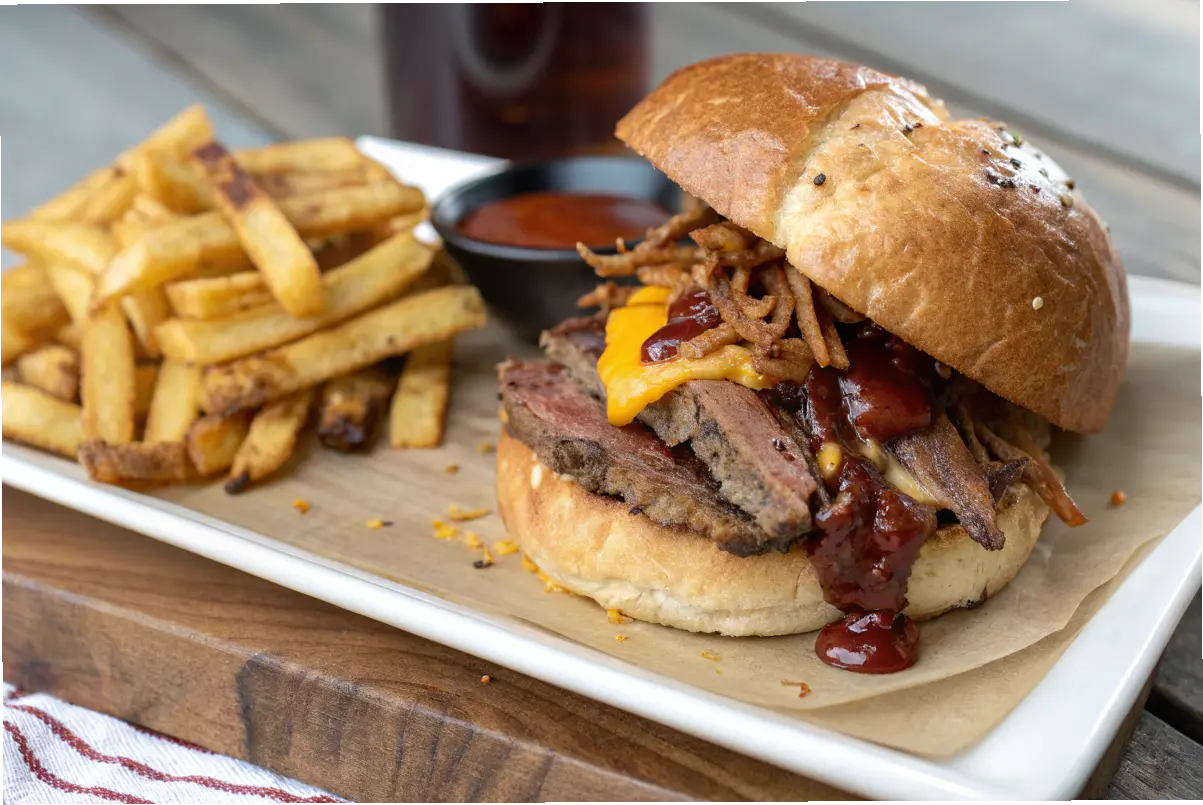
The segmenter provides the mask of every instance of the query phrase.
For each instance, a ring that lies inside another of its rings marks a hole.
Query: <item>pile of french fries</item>
[[[0,226],[0,244],[25,256],[26,263],[2,274],[1,309],[3,436],[79,460],[94,481],[127,485],[191,482],[226,474],[226,491],[238,493],[282,468],[307,422],[316,420],[322,446],[339,451],[365,450],[386,407],[392,447],[430,447],[442,442],[454,335],[485,323],[483,301],[444,254],[414,238],[412,230],[426,216],[426,201],[420,190],[400,183],[345,139],[316,139],[231,152],[218,141],[202,106],[186,109],[132,149],[24,217]]]

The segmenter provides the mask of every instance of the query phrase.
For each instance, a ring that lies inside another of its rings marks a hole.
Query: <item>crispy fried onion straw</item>
[[[692,231],[717,221],[718,215],[709,206],[698,209],[689,210],[673,216],[664,225],[648,231],[644,239],[634,249],[627,251],[624,243],[620,239],[617,245],[620,253],[615,255],[597,255],[582,243],[577,243],[577,251],[585,262],[601,277],[627,276],[635,273],[638,267],[668,263],[693,263],[704,259],[704,253],[699,249],[675,245],[677,241]]]
[[[1086,523],[1087,519],[1068,494],[1059,478],[1029,433],[1022,425],[1014,424],[1012,428],[1014,438],[1020,445],[1015,445],[1001,437],[979,420],[975,420],[974,425],[977,436],[995,458],[1005,461],[1020,459],[1030,459],[1023,470],[1022,478],[1031,486],[1062,521],[1071,526],[1078,526]]]
[[[809,280],[786,263],[784,250],[729,221],[721,221],[709,207],[683,212],[648,233],[646,239],[629,252],[620,240],[617,255],[598,255],[578,243],[578,252],[601,278],[636,274],[643,285],[669,288],[669,304],[695,290],[706,289],[722,323],[680,345],[679,352],[685,358],[699,358],[727,345],[745,343],[753,353],[754,368],[761,373],[784,379],[803,380],[813,363],[845,369],[849,363],[834,322],[856,315],[832,299],[830,305]],[[628,299],[626,291],[603,285],[582,301],[608,308]],[[681,246],[676,243],[688,233],[698,248]],[[787,337],[796,317],[802,337]]]
[[[683,343],[679,347],[679,354],[686,358],[701,358],[708,354],[725,346],[738,344],[742,338],[731,323],[725,322],[706,331]]]
[[[616,307],[625,306],[634,292],[638,290],[638,286],[630,285],[619,285],[608,281],[597,286],[591,291],[580,297],[576,302],[577,307],[586,308],[599,308],[606,312]]]
[[[824,367],[829,365],[845,371],[849,365],[848,358],[829,310],[817,301],[825,296],[821,289],[814,287],[809,279],[787,264],[786,275],[796,302],[796,316],[802,336],[813,352],[815,362]]]

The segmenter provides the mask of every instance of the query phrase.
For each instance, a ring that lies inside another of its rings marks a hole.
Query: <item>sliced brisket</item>
[[[754,521],[720,498],[704,467],[686,449],[671,450],[641,423],[616,428],[608,422],[603,403],[589,395],[566,377],[561,367],[545,363],[531,364],[509,361],[500,367],[501,390],[508,432],[532,449],[543,464],[555,472],[570,475],[589,492],[616,496],[661,524],[687,528],[715,542],[721,548],[742,557],[788,547],[790,540],[777,540],[761,531]]]
[[[942,507],[953,511],[972,538],[988,550],[1002,549],[1005,538],[997,523],[994,497],[986,471],[972,456],[947,416],[941,413],[929,427],[895,439],[888,446],[914,478],[927,489]],[[1010,483],[1004,479],[996,479],[996,483]]]
[[[768,535],[781,542],[804,534],[811,529],[811,499],[822,490],[807,446],[784,428],[773,413],[754,391],[730,381],[689,381],[645,408],[638,418],[671,447],[688,442],[695,455],[708,467],[711,476],[720,484],[720,496],[752,516]],[[604,392],[597,374],[597,360],[604,348],[604,320],[600,317],[574,318],[543,334],[541,344],[550,358],[566,367],[576,380],[599,397]]]
[[[597,364],[605,348],[605,313],[596,315],[570,318],[550,330],[543,332],[540,338],[540,346],[551,360],[565,367],[571,376],[597,398],[604,398],[605,392],[597,370]]]

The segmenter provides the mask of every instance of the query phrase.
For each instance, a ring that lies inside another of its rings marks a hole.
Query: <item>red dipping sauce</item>
[[[470,212],[456,224],[456,230],[474,240],[503,245],[541,249],[571,249],[579,242],[596,247],[611,247],[617,238],[642,239],[647,229],[661,225],[671,214],[651,200],[616,195],[555,192],[531,192],[517,195],[481,206]]]

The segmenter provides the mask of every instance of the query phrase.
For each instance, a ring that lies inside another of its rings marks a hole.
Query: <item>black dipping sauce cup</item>
[[[649,200],[673,214],[681,207],[681,191],[674,183],[642,159],[626,157],[578,157],[514,165],[459,186],[442,196],[432,209],[431,222],[451,256],[458,261],[495,313],[524,339],[536,343],[541,332],[574,315],[582,314],[575,301],[602,282],[573,248],[557,249],[530,248],[487,242],[468,237],[456,227],[465,217],[480,206],[524,193],[545,192],[603,194]],[[616,254],[615,245],[589,244],[598,254]],[[615,282],[634,282],[633,278],[617,278]]]

